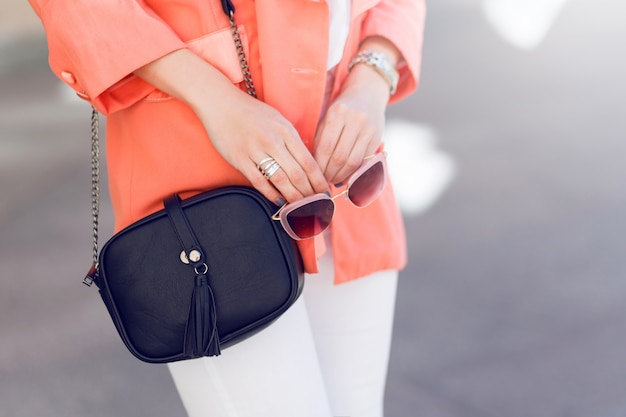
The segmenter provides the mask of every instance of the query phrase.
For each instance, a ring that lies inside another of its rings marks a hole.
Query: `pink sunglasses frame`
[[[333,202],[333,218],[334,216],[334,200],[342,195],[356,207],[361,208],[366,207],[379,197],[385,186],[387,178],[386,153],[382,152],[364,158],[364,162],[349,178],[347,182],[346,188],[334,196],[331,197],[324,193],[320,193],[312,195],[291,203],[287,203],[278,209],[278,211],[272,216],[272,220],[280,221],[283,228],[292,239],[297,240],[305,240],[316,236],[324,232],[330,225],[332,218],[328,226],[317,234],[306,238],[299,237],[292,229],[287,219],[288,214],[299,208],[316,201],[329,200]],[[366,172],[379,162],[382,163],[382,185],[370,202],[365,205],[361,206],[356,205],[349,197],[349,191],[352,185]]]

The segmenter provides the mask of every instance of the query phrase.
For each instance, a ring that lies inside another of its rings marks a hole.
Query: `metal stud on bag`
[[[192,250],[189,254],[189,256],[183,249],[180,254],[180,258],[181,262],[188,265],[190,262],[196,263],[200,261],[201,257],[201,256],[200,252],[196,250]]]

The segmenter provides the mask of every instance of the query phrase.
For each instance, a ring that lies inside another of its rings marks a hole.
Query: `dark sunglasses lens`
[[[378,197],[384,186],[384,168],[382,162],[378,162],[373,165],[352,183],[348,191],[348,198],[358,207],[365,207]]]
[[[307,204],[292,211],[286,216],[289,225],[296,235],[302,239],[306,239],[318,235],[328,228],[333,216],[334,210],[334,203],[329,199],[323,199]]]

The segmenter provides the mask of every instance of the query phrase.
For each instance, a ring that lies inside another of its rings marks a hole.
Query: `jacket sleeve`
[[[76,91],[79,96],[91,102],[99,111],[108,114],[130,106],[150,93],[155,88],[131,74],[133,71],[156,59],[185,46],[184,42],[141,0],[28,0],[42,21],[47,36],[50,68],[58,77]]]
[[[382,0],[375,6],[369,10],[362,27],[362,38],[377,35],[389,39],[400,51],[403,58],[398,68],[400,75],[398,89],[389,102],[395,102],[401,99],[416,89],[418,85],[420,71],[423,39],[426,11],[425,0]]]

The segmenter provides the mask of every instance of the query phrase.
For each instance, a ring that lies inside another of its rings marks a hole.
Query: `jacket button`
[[[64,71],[62,72],[61,73],[61,78],[67,83],[71,85],[76,83],[76,79],[74,75],[70,72]]]

